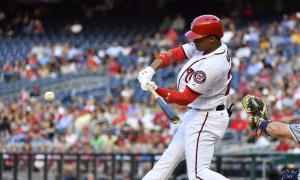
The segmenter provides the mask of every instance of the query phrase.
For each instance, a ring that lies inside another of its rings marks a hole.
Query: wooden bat
[[[147,86],[148,89],[155,98],[158,103],[167,116],[171,121],[173,124],[177,124],[180,120],[178,116],[176,114],[168,105],[163,99],[162,97],[157,94],[157,93],[149,83]]]

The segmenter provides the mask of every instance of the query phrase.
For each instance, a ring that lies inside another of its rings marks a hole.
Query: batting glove
[[[151,81],[146,84],[151,87],[152,87],[155,91],[158,87],[154,81]]]
[[[144,83],[146,83],[152,80],[152,78],[155,72],[153,68],[149,66],[147,67],[141,71],[139,72],[138,79],[141,84]]]
[[[148,87],[148,85],[151,86],[155,91],[158,87],[155,83],[154,81],[146,81],[142,83],[141,82],[141,87],[144,91],[148,91],[147,85]]]

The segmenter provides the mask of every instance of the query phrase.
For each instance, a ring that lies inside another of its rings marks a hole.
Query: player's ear
[[[213,36],[210,36],[209,39],[210,43],[214,43],[216,40],[217,39]]]
[[[214,43],[219,40],[219,37],[213,35],[211,36],[210,37],[210,43]]]

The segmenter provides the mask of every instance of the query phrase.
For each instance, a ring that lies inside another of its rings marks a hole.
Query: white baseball
[[[54,100],[55,96],[55,94],[53,92],[49,91],[48,91],[44,94],[44,98],[46,101],[50,101]]]

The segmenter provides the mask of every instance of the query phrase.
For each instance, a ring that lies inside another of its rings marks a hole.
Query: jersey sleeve
[[[218,78],[219,74],[210,67],[196,67],[192,69],[194,69],[194,73],[190,79],[187,84],[188,87],[194,91],[204,95],[211,93],[212,90],[214,85]]]
[[[290,124],[288,125],[289,129],[290,132],[296,142],[300,143],[300,125],[299,123],[297,124]]]
[[[184,44],[182,47],[186,56],[188,59],[192,57],[195,53],[197,51],[195,46],[194,43],[191,42],[191,43]]]

